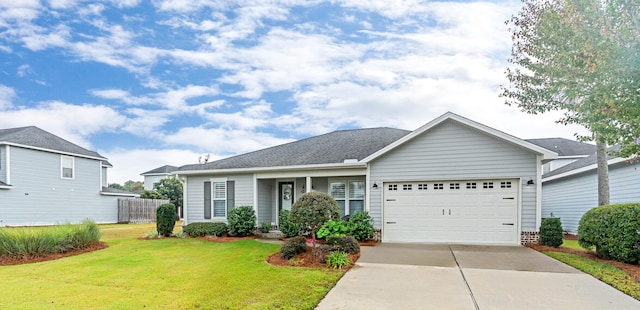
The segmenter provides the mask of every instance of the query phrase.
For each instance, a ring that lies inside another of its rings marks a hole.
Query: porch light
[[[530,178],[527,182],[527,185],[534,185],[535,184],[533,180],[533,179]]]
[[[374,182],[374,184],[372,186],[373,189],[378,189],[378,186],[376,182]]]

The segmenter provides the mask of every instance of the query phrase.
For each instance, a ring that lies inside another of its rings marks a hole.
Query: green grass
[[[228,243],[217,243],[196,239],[167,238],[158,240],[137,240],[136,238],[156,229],[154,224],[132,225],[101,225],[103,236],[102,240],[110,244],[107,249],[58,260],[33,264],[0,267],[2,304],[11,305],[18,309],[62,308],[67,309],[138,309],[142,308],[159,309],[270,309],[275,308],[312,309],[345,272],[337,270],[331,270],[272,266],[264,262],[267,256],[279,250],[279,245],[261,243],[253,240]]]
[[[586,250],[580,246],[578,242],[578,240],[570,240],[564,239],[563,242],[564,243],[560,246],[563,247],[578,250]]]
[[[543,251],[543,253],[560,261],[576,268],[610,285],[628,295],[636,299],[640,300],[640,284],[631,276],[624,271],[613,266],[588,259],[577,255],[559,252],[547,251]]]

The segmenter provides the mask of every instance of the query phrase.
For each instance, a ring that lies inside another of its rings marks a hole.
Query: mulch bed
[[[537,244],[527,244],[527,246],[537,251],[547,251],[560,252],[572,254],[576,255],[602,263],[610,265],[625,271],[629,274],[634,277],[637,282],[640,283],[640,265],[636,265],[628,264],[620,262],[613,260],[608,260],[600,258],[596,256],[595,252],[591,251],[573,249],[560,247],[556,248],[548,246],[544,246]]]
[[[67,252],[38,256],[22,258],[14,258],[6,256],[0,256],[0,266],[4,266],[26,264],[41,262],[46,261],[55,260],[66,257],[72,256],[104,249],[109,246],[104,242],[97,242],[92,244],[88,247],[83,249],[74,250]]]
[[[317,257],[313,256],[311,247],[308,247],[306,252],[296,255],[291,261],[286,259],[282,258],[279,252],[272,254],[267,258],[266,262],[272,265],[277,266],[303,267],[312,268],[330,268]],[[349,254],[349,257],[352,262],[352,265],[343,267],[342,270],[349,270],[353,265],[358,260],[360,256],[360,251],[356,254]],[[290,263],[295,261],[295,264]]]

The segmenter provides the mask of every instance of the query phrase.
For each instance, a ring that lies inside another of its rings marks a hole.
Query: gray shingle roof
[[[139,195],[135,193],[127,191],[103,186],[101,190],[102,194],[103,193],[120,194],[134,196]]]
[[[12,143],[62,152],[85,156],[101,158],[105,159],[104,157],[96,152],[88,150],[55,135],[34,126],[25,127],[4,129],[0,129],[0,144]]]
[[[166,166],[159,167],[143,173],[141,173],[141,175],[152,174],[167,174],[172,172],[178,169],[179,168],[174,166],[168,165],[164,165]]]
[[[597,164],[597,156],[595,153],[593,154],[575,161],[567,165],[561,167],[557,169],[551,171],[543,175],[542,178],[547,178],[556,175],[560,174],[592,165]],[[619,151],[620,147],[618,146],[609,147],[609,151]],[[610,160],[618,157],[613,155],[608,155],[607,159]]]
[[[567,139],[561,138],[544,138],[542,139],[526,139],[525,141],[529,142],[552,151],[558,153],[558,156],[570,156],[591,155],[596,152],[596,146],[592,144],[584,143]]]
[[[269,167],[279,167],[305,165],[342,163],[347,159],[354,159],[361,160],[410,133],[410,131],[385,127],[383,128],[374,128],[337,131],[297,141],[223,159],[203,164],[193,164],[180,167],[178,171],[248,168]]]

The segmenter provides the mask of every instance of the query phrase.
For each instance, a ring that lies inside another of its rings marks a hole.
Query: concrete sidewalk
[[[354,267],[346,274],[318,305],[317,309],[526,309],[640,309],[640,302],[618,291],[590,276],[528,248],[522,247],[498,247],[454,245],[381,244],[374,247],[363,247],[361,257]]]

